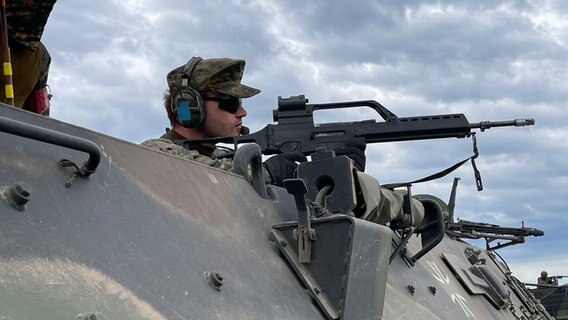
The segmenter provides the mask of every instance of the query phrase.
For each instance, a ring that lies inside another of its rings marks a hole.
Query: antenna
[[[448,203],[449,221],[450,223],[454,223],[454,211],[456,198],[456,194],[458,183],[460,179],[459,177],[454,177],[453,183]]]

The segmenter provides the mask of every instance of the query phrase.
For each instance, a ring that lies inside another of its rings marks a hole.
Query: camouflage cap
[[[212,91],[224,96],[243,98],[252,97],[261,91],[258,89],[241,84],[241,80],[244,72],[245,61],[241,60],[225,58],[215,58],[211,59],[204,59],[198,62],[189,76],[189,86],[200,92]],[[177,90],[181,85],[182,78],[185,74],[187,64],[176,68],[167,74],[167,79],[170,92]]]

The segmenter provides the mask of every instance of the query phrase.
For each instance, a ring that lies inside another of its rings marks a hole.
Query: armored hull
[[[299,217],[294,198],[281,188],[269,186],[267,198],[261,197],[245,178],[28,112],[2,106],[0,110],[0,185],[2,192],[0,207],[0,316],[12,319],[70,319],[90,316],[99,319],[501,319],[552,319],[541,305],[493,254],[445,235],[439,243],[417,261],[410,258],[422,248],[421,237],[414,237],[388,262],[401,240],[401,235],[387,227],[350,217],[338,215],[311,221],[316,233],[310,263],[294,261],[298,250],[292,231]],[[78,173],[85,162],[97,165],[91,174]],[[96,145],[100,151],[85,152],[81,145],[86,141],[87,146]],[[70,137],[81,138],[73,143],[53,143]]]
[[[549,313],[557,320],[568,319],[568,285],[564,285],[556,287],[549,287],[547,288],[543,287],[529,290],[537,299],[539,299]]]

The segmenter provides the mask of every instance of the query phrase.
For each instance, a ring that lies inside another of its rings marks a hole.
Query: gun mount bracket
[[[408,227],[404,229],[403,229],[400,243],[396,244],[395,243],[395,248],[393,252],[391,254],[389,260],[389,265],[393,261],[398,254],[402,254],[401,250],[405,247],[410,238],[414,233],[414,227]],[[410,262],[413,267],[414,263]]]
[[[344,156],[334,157],[334,152],[326,152],[321,150],[316,154],[316,160],[312,156],[312,161],[301,163],[298,167],[298,177],[304,181],[307,188],[306,195],[307,198],[323,206],[329,211],[352,215],[353,210],[356,206],[357,202],[356,196],[355,179],[353,172],[354,167],[351,159]],[[325,190],[325,192],[320,191]]]
[[[298,222],[297,229],[294,229],[293,234],[294,239],[298,242],[299,263],[309,263],[311,259],[311,241],[316,240],[315,230],[311,228],[310,215],[310,211],[306,203],[305,195],[307,191],[307,188],[303,180],[295,178],[296,179],[288,179],[284,180],[284,184],[288,192],[289,193],[294,196],[297,210],[298,210]]]
[[[318,241],[312,243],[313,249],[311,263],[301,263],[298,258],[298,243],[293,237],[294,230],[298,224],[294,221],[274,225],[270,233],[275,245],[280,251],[307,291],[309,298],[314,300],[327,319],[380,319],[383,311],[387,280],[388,268],[387,260],[391,250],[390,245],[392,232],[388,227],[339,214],[329,217],[312,220],[312,226],[317,233]]]

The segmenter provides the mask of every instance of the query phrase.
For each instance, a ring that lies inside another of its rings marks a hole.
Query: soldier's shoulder
[[[215,148],[212,153],[212,156],[215,158],[226,158],[229,156],[235,155],[233,154],[235,153],[232,149],[220,148]]]
[[[163,152],[185,158],[193,160],[200,154],[197,151],[184,149],[183,146],[173,143],[172,141],[167,139],[158,138],[156,139],[150,139],[140,143],[140,145],[151,149]]]
[[[154,147],[157,145],[173,144],[173,142],[169,140],[161,138],[152,138],[154,139],[149,139],[144,141],[139,144],[140,145],[147,147]]]

